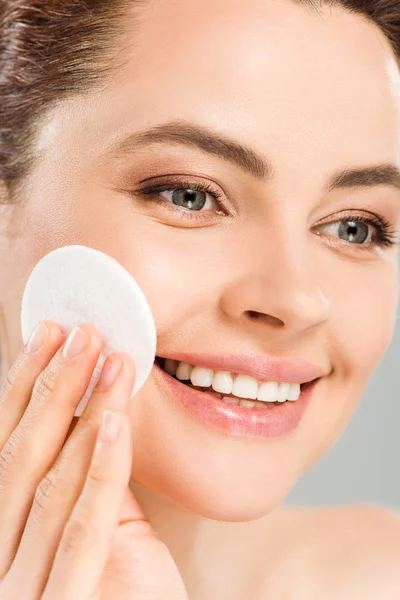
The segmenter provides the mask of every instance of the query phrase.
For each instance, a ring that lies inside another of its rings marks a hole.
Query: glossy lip
[[[195,419],[222,433],[237,437],[258,438],[273,438],[288,434],[297,428],[312,397],[318,380],[306,385],[302,390],[298,401],[288,401],[269,409],[251,409],[226,403],[205,392],[198,391],[186,385],[164,371],[156,362],[153,367],[153,373],[156,384],[161,388],[161,392],[169,397]]]
[[[167,356],[158,355],[159,358],[166,358],[213,370],[217,370],[228,371],[234,374],[240,374],[247,375],[256,379],[261,382],[265,381],[285,383],[305,383],[324,376],[328,374],[322,368],[314,364],[290,357],[279,359],[260,353],[249,353],[241,355],[226,354],[222,356],[207,354],[175,353]]]

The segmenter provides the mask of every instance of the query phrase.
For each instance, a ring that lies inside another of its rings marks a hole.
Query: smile
[[[171,363],[171,359],[156,357],[153,370],[154,378],[162,394],[171,400],[173,404],[200,423],[209,427],[215,431],[237,437],[263,438],[276,437],[290,433],[298,426],[313,394],[315,388],[320,378],[301,384],[289,384],[274,382],[256,381],[258,391],[267,389],[262,387],[265,383],[274,385],[270,387],[271,392],[281,394],[280,399],[258,400],[236,396],[235,384],[238,380],[241,394],[249,395],[251,386],[253,396],[255,391],[254,382],[249,381],[250,377],[235,373],[216,371],[202,367],[200,372],[195,370],[197,366],[179,361],[173,361],[176,365]],[[230,375],[232,379],[232,389],[230,393],[216,391],[213,386],[218,387],[221,376],[226,385],[230,383]],[[288,396],[294,397],[297,393],[297,385],[300,391],[297,399],[288,400]],[[192,376],[196,383],[201,379],[202,385],[195,385],[192,381]],[[210,374],[211,370],[212,377],[210,386]]]
[[[278,382],[272,381],[260,381],[250,376],[226,371],[208,369],[180,361],[156,357],[156,362],[165,372],[193,389],[204,392],[227,403],[243,406],[252,409],[267,409],[288,401],[293,402],[298,400],[302,390],[307,384]]]

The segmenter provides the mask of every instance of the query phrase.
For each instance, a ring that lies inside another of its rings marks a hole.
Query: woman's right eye
[[[208,204],[213,206],[207,206],[207,196],[210,197],[211,193],[200,190],[185,188],[180,189],[176,188],[160,193],[160,197],[163,194],[168,194],[172,197],[166,199],[173,203],[175,205],[187,209],[193,209],[193,211],[199,211],[204,208],[212,209],[216,199],[214,195],[213,201],[209,201]]]
[[[227,216],[227,212],[224,206],[222,193],[209,183],[205,183],[185,181],[177,181],[158,184],[144,189],[140,193],[146,196],[148,200],[172,210],[175,215],[178,214],[179,218],[185,220],[186,218],[201,221],[208,220],[211,225],[214,215],[223,216]]]

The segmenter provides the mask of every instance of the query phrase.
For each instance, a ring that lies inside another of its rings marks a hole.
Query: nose
[[[276,329],[283,329],[293,332],[304,331],[321,324],[329,318],[330,304],[320,285],[320,271],[317,266],[318,241],[312,238],[315,234],[300,228],[297,223],[297,227],[275,228],[274,232],[269,228],[261,233],[241,240],[232,270],[233,276],[224,291],[221,301],[222,310],[231,318],[255,322],[258,328],[263,324]]]

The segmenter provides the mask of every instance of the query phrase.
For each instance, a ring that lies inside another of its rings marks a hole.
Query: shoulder
[[[333,597],[345,600],[360,598],[364,599],[398,600],[400,596],[400,512],[384,506],[367,504],[310,509],[306,518],[310,539],[310,557],[320,579],[319,583],[325,590],[324,598]]]

